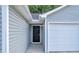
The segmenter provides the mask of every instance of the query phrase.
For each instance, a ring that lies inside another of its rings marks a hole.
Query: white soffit
[[[32,19],[31,13],[30,12],[28,6],[24,5],[15,5],[14,7],[16,10],[17,11],[28,21],[30,22]]]

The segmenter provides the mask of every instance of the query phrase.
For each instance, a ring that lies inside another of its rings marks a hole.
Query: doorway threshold
[[[40,44],[32,44],[27,48],[29,49],[25,52],[28,53],[44,53],[43,48],[44,47]]]

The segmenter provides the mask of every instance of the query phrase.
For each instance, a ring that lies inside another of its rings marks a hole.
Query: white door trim
[[[9,51],[9,18],[8,20],[9,16],[9,11],[8,6],[3,5],[2,7],[1,5],[2,9],[2,53],[8,53]]]
[[[31,25],[31,42],[34,44],[41,44],[42,41],[41,36],[41,26],[43,25],[39,25],[35,24],[37,25]],[[40,42],[33,42],[33,26],[40,26]]]

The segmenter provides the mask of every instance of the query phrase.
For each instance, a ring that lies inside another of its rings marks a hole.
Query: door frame
[[[9,7],[4,5],[2,7],[1,5],[2,11],[2,53],[9,53]]]
[[[34,24],[36,25],[31,25],[31,43],[34,44],[41,44],[42,41],[41,36],[41,26],[43,25]],[[33,42],[33,26],[40,26],[40,42]]]

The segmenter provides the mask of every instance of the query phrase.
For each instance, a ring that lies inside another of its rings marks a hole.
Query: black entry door
[[[40,26],[33,26],[33,42],[40,42]]]

